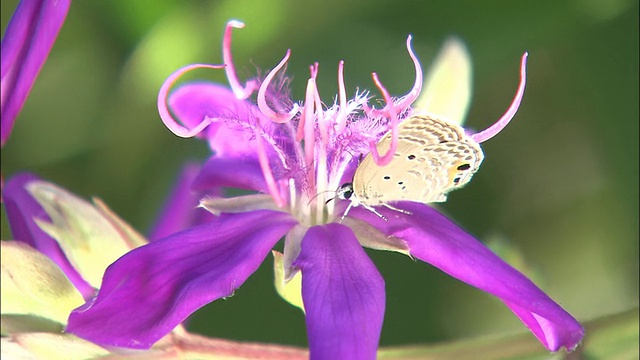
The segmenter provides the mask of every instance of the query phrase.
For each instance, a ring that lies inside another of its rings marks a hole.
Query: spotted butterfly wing
[[[362,204],[373,206],[395,201],[407,200],[425,203],[446,201],[446,193],[467,184],[478,169],[484,157],[480,146],[463,131],[462,127],[432,115],[415,115],[399,124],[398,147],[391,162],[385,166],[376,165],[371,154],[367,155],[357,168],[353,181],[353,191]],[[383,154],[387,152],[391,143],[391,132],[388,132],[377,145],[378,153]]]

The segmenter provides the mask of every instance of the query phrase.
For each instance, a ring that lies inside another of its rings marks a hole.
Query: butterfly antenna
[[[330,192],[335,192],[335,190],[328,190],[318,193],[309,200],[308,205],[310,205],[312,201],[318,197],[319,195]],[[335,197],[329,200],[329,201],[335,199]],[[325,204],[329,202],[327,201],[327,202]]]

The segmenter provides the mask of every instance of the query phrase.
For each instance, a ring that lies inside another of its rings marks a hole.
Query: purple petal
[[[500,298],[523,322],[550,351],[557,351],[562,347],[572,350],[578,345],[584,334],[584,329],[574,318],[551,299],[526,277],[506,263],[476,239],[464,231],[433,208],[423,204],[411,202],[400,202],[393,205],[413,213],[408,215],[381,207],[377,210],[389,218],[388,222],[380,221],[376,215],[362,208],[353,209],[350,215],[365,220],[387,235],[399,237],[407,242],[411,255],[436,267],[448,274],[471,285]]]
[[[22,108],[35,80],[51,49],[66,17],[70,4],[70,0],[49,1],[45,0],[22,0],[13,15],[3,37],[1,47],[1,143],[3,147],[11,132],[15,119]]]
[[[13,239],[27,243],[47,256],[58,265],[73,284],[83,295],[85,299],[94,295],[95,289],[87,282],[81,276],[66,257],[56,240],[47,234],[36,224],[35,219],[51,222],[50,218],[45,211],[25,188],[31,181],[43,181],[33,174],[23,173],[14,176],[6,182],[3,191],[3,198],[9,224]]]
[[[258,267],[275,244],[296,222],[289,214],[266,210],[245,213],[222,215],[209,223],[184,231],[135,249],[125,255],[107,268],[101,287],[94,301],[74,310],[70,315],[67,331],[101,345],[146,349],[172,330],[197,309],[214,300],[231,295]]]
[[[375,266],[366,254],[350,229],[342,225],[333,223],[322,226],[315,226],[309,229],[302,242],[300,254],[293,265],[301,269],[302,275],[302,293],[306,314],[306,321],[311,359],[375,359],[383,321],[385,306],[385,288],[384,281]]]
[[[231,90],[225,86],[213,83],[196,82],[184,85],[172,91],[169,97],[169,105],[171,109],[180,120],[188,127],[193,127],[200,123],[204,117],[209,117],[214,118],[218,117],[231,118],[248,118],[254,116],[253,111],[255,107],[248,101],[237,99]]]
[[[256,106],[250,101],[237,99],[233,93],[228,87],[212,83],[199,82],[186,84],[172,92],[169,97],[169,106],[176,117],[189,129],[197,127],[206,118],[213,120],[201,137],[205,137],[215,154],[235,158],[248,156],[255,157],[258,150],[255,135],[256,124],[260,124],[265,133],[271,136],[273,141],[277,143],[290,155],[294,155],[292,140],[288,130],[278,126],[264,116]],[[277,157],[271,146],[265,146],[270,157]]]
[[[213,122],[206,130],[206,137],[212,149],[218,154],[242,154],[254,151],[255,145],[247,147],[246,141],[237,141],[243,133],[241,127],[233,128],[231,124],[243,122],[249,124],[255,123],[256,119],[260,118],[260,113],[251,102],[237,99],[233,93],[228,87],[212,83],[200,83],[190,83],[182,86],[172,92],[169,98],[169,106],[177,118],[188,128],[194,128],[206,118],[229,120],[222,122]],[[253,136],[253,132],[248,132],[249,136]]]
[[[161,213],[151,231],[149,237],[151,241],[165,237],[193,226],[205,223],[213,219],[213,214],[203,209],[198,208],[199,202],[204,194],[192,190],[192,184],[201,168],[197,165],[192,163],[184,166],[182,170],[179,178],[164,206]]]
[[[193,186],[193,190],[202,190],[211,189],[219,187],[229,187],[241,189],[252,190],[268,193],[270,193],[257,157],[248,156],[236,158],[223,157],[214,155],[206,162],[201,171],[194,181]]]

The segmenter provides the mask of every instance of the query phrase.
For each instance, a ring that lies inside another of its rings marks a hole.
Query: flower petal
[[[203,195],[201,192],[196,192],[192,190],[192,184],[197,175],[200,170],[199,166],[193,163],[190,163],[184,166],[176,184],[168,198],[163,208],[161,213],[151,231],[149,237],[151,241],[165,237],[188,228],[192,226],[202,224],[209,221],[213,218],[212,214],[207,211],[198,208],[199,202]]]
[[[243,134],[241,123],[251,124],[256,121],[265,121],[256,106],[249,101],[238,99],[228,87],[213,83],[197,82],[184,85],[173,91],[169,98],[169,106],[179,120],[188,128],[195,127],[206,118],[215,120],[208,128],[206,132],[206,138],[209,142],[212,149],[218,154],[242,154],[253,151],[254,146],[247,146],[248,141],[237,141]],[[243,140],[248,140],[254,133],[246,132],[250,136]],[[224,121],[218,121],[214,119],[221,119]]]
[[[301,293],[301,272],[296,272],[291,279],[286,279],[286,274],[283,254],[273,249],[272,254],[274,258],[274,284],[277,292],[283,299],[292,305],[300,309],[304,312],[304,306]]]
[[[12,241],[1,241],[1,269],[2,289],[1,293],[2,305],[2,315],[29,315],[51,320],[64,325],[70,311],[84,302],[83,297],[69,281],[65,275],[49,258],[22,242]],[[3,333],[9,328],[3,319]]]
[[[3,37],[1,47],[1,130],[1,144],[4,145],[12,130],[15,119],[22,108],[35,80],[51,49],[65,20],[71,0],[48,1],[36,0],[22,0],[13,15]]]
[[[205,209],[214,215],[218,215],[222,213],[240,213],[258,210],[268,210],[281,211],[270,196],[265,194],[253,194],[251,195],[246,195],[226,198],[224,197],[206,197],[201,200],[199,206]]]
[[[193,190],[202,190],[211,189],[219,187],[229,187],[241,189],[252,190],[267,193],[269,192],[263,173],[257,158],[248,156],[240,158],[231,158],[214,155],[205,163],[202,169],[194,181],[193,186]]]
[[[11,358],[16,359],[45,359],[56,360],[60,359],[69,360],[79,360],[109,358],[110,352],[101,347],[68,334],[34,333],[25,333],[21,334],[13,334],[10,341],[5,342],[6,338],[2,338],[3,355],[5,355],[4,346],[10,345],[6,354]],[[116,358],[119,356],[111,354]]]
[[[178,325],[197,309],[214,300],[231,295],[258,267],[274,245],[296,222],[289,215],[281,212],[262,210],[243,214],[223,214],[208,223],[153,242],[129,252],[109,267],[105,273],[102,285],[95,299],[72,312],[67,331],[101,345],[135,348],[148,348]]]
[[[584,334],[584,329],[577,321],[528,279],[501,259],[485,246],[434,209],[424,204],[412,202],[400,202],[393,205],[413,214],[408,215],[381,207],[377,209],[390,220],[386,222],[377,221],[377,216],[365,209],[357,208],[352,210],[351,215],[371,223],[386,235],[395,236],[405,240],[409,246],[411,255],[436,267],[448,274],[471,285],[500,298],[524,323],[549,350],[558,351],[562,346],[571,351],[577,346]]]
[[[340,224],[333,223],[310,228],[303,240],[301,252],[294,265],[300,268],[302,273],[302,293],[306,314],[306,320],[310,353],[311,359],[375,359],[385,310],[385,289],[384,281],[372,262],[366,254],[350,229]]]
[[[37,176],[27,173],[23,173],[14,176],[6,182],[3,192],[4,203],[13,239],[27,243],[50,258],[59,266],[74,285],[85,297],[92,296],[94,292],[93,288],[76,270],[64,254],[56,240],[40,228],[34,219],[51,223],[51,219],[45,210],[27,189],[27,185],[41,181]]]
[[[57,241],[69,261],[85,280],[95,288],[99,286],[104,272],[107,266],[132,249],[129,239],[107,218],[92,204],[53,184],[43,181],[33,181],[25,185],[27,189],[45,210],[51,221],[34,219],[38,226]]]

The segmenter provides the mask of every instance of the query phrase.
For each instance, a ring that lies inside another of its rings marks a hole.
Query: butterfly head
[[[353,195],[354,194],[353,183],[349,182],[351,183],[346,183],[340,186],[336,192],[336,197],[342,200],[346,200],[350,199]]]

